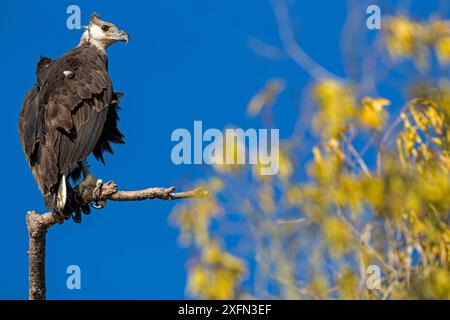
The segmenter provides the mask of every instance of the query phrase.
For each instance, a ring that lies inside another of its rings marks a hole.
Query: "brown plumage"
[[[19,118],[19,135],[26,158],[39,188],[43,195],[46,207],[55,211],[67,214],[66,199],[72,195],[65,192],[73,190],[68,183],[68,177],[77,178],[83,168],[85,180],[89,174],[83,165],[89,154],[93,153],[96,158],[104,163],[103,155],[105,151],[112,152],[110,143],[124,143],[123,136],[117,127],[120,93],[114,92],[108,72],[106,49],[109,45],[117,41],[128,41],[128,35],[111,24],[101,20],[97,16],[93,15],[79,45],[58,59],[41,58],[36,69],[36,85],[26,94]],[[74,210],[73,204],[69,211]]]

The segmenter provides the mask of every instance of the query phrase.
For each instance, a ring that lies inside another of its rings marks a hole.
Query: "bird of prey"
[[[43,196],[46,207],[68,218],[72,215],[75,221],[79,222],[81,218],[80,210],[85,213],[89,213],[89,205],[77,203],[77,196],[69,182],[69,177],[76,181],[83,172],[83,180],[77,187],[98,186],[102,183],[89,172],[86,159],[91,153],[104,164],[103,152],[112,152],[110,143],[124,143],[124,138],[117,126],[119,109],[118,100],[122,94],[114,91],[108,71],[107,48],[112,44],[119,41],[128,42],[129,36],[126,32],[118,29],[114,24],[102,20],[93,13],[77,46],[59,58],[54,60],[42,56],[36,67],[36,83],[26,95],[19,116],[19,135],[24,152],[32,173]]]

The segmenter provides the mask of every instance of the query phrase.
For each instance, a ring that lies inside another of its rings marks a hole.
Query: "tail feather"
[[[58,211],[62,211],[64,208],[66,204],[67,198],[67,189],[66,178],[65,174],[63,174],[60,180],[58,189],[56,197],[56,204],[55,209]]]
[[[69,177],[64,174],[59,180],[58,188],[56,192],[46,194],[44,197],[46,207],[61,215],[66,219],[73,218],[74,222],[79,223],[81,222],[81,212],[85,214],[90,214],[90,205],[81,203],[77,199],[76,192],[68,182]]]

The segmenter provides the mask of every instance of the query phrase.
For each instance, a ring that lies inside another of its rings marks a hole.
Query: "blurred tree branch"
[[[273,9],[277,22],[279,30],[279,34],[284,50],[289,57],[309,74],[313,79],[318,80],[325,78],[334,78],[339,79],[341,78],[332,73],[319,64],[306,53],[296,40],[287,6],[284,0],[272,0]]]

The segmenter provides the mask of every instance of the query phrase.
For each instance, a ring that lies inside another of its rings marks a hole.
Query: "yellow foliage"
[[[450,300],[450,271],[441,268],[436,270],[435,269],[432,273],[431,278],[431,283],[432,289],[437,297],[441,299]]]
[[[340,298],[346,300],[352,300],[357,299],[358,285],[358,279],[352,270],[348,268],[343,268],[339,277],[338,282],[340,290],[339,289]]]
[[[196,266],[190,272],[188,280],[188,291],[191,295],[205,298],[203,299],[220,300],[234,299],[236,295],[235,289],[236,277],[233,273],[225,269],[212,270],[201,266]]]
[[[348,86],[333,79],[325,79],[317,84],[314,89],[314,94],[319,106],[319,111],[314,120],[315,127],[323,136],[331,138],[339,137],[347,128],[348,123],[354,116],[356,112],[356,102],[353,96],[353,90]]]
[[[314,295],[314,296],[322,299],[326,299],[327,297],[326,292],[328,288],[328,286],[325,277],[319,274],[315,274],[312,278],[310,288]]]
[[[363,189],[363,185],[360,179],[356,177],[352,176],[348,174],[342,174],[339,178],[337,186],[334,192],[334,197],[337,203],[343,207],[348,206],[351,208],[354,213],[358,213],[361,211],[364,200],[363,201],[365,189]]]
[[[213,241],[203,247],[202,258],[190,271],[188,282],[188,290],[190,294],[207,299],[234,299],[237,294],[237,288],[246,269],[244,263],[230,254],[222,251],[218,244]]]
[[[385,23],[385,34],[384,32],[385,42],[389,53],[393,58],[406,57],[413,57],[419,68],[424,69],[429,65],[429,49],[434,48],[439,61],[443,65],[448,64],[450,57],[450,22],[445,20],[432,20],[428,22],[423,22],[413,21],[404,16],[388,17]]]
[[[445,37],[440,39],[435,43],[435,47],[438,58],[442,65],[443,64],[448,64],[450,60],[450,37]]]
[[[382,209],[385,198],[385,191],[384,193],[385,185],[381,178],[377,177],[369,177],[365,176],[367,177],[362,178],[361,184],[364,191],[364,195],[366,202],[372,206],[377,213]]]
[[[343,165],[343,161],[345,156],[340,147],[336,142],[337,140],[332,139],[330,144],[325,144],[326,157],[323,156],[319,148],[315,147],[313,148],[314,162],[310,164],[308,168],[308,172],[310,176],[315,178],[319,183],[327,184],[335,181],[336,176],[340,171]]]
[[[215,166],[217,176],[205,184],[211,195],[208,199],[195,200],[176,207],[173,214],[184,244],[192,246],[197,256],[190,262],[187,291],[195,297],[207,299],[231,299],[249,296],[242,287],[242,279],[248,271],[245,261],[222,248],[219,238],[222,227],[234,235],[238,232],[233,219],[231,226],[219,223],[230,214],[240,215],[239,223],[244,224],[239,246],[256,259],[255,294],[266,298],[292,297],[358,299],[450,299],[450,82],[445,79],[410,91],[412,99],[394,107],[393,114],[402,108],[399,116],[388,123],[387,107],[391,101],[385,98],[366,96],[360,99],[363,93],[343,80],[325,78],[317,81],[311,92],[318,108],[312,118],[315,131],[321,135],[310,150],[305,143],[296,149],[297,136],[286,142],[288,148],[280,151],[278,176],[260,177],[257,164],[251,173],[227,176],[240,170],[241,166]],[[387,17],[384,26],[384,40],[391,58],[410,57],[422,68],[428,63],[429,51],[434,49],[441,64],[450,62],[450,25],[447,20],[433,19],[427,22],[413,21],[405,16]],[[253,98],[248,107],[248,115],[255,116],[272,104],[284,87],[283,81],[273,79]],[[364,284],[368,266],[379,267],[382,280],[380,289],[371,289]],[[228,140],[225,150],[235,159],[240,146]],[[305,176],[302,166],[311,157]],[[367,139],[367,148],[359,144]]]
[[[331,254],[336,257],[339,257],[344,254],[348,253],[351,249],[350,245],[351,243],[351,232],[345,224],[337,217],[330,217],[324,219],[323,224],[323,230],[325,238],[328,243],[330,247]]]
[[[247,109],[247,113],[252,117],[256,116],[260,113],[263,108],[271,106],[274,102],[277,97],[284,89],[285,85],[283,81],[279,79],[270,79],[266,84],[264,88],[252,98],[249,104]]]
[[[293,172],[293,166],[291,161],[288,156],[287,152],[280,148],[278,159],[275,157],[271,158],[272,163],[270,164],[274,167],[278,167],[278,171],[276,175],[284,182],[288,181],[291,176]],[[270,180],[272,176],[268,175],[261,175],[261,169],[265,167],[268,169],[269,165],[263,165],[259,160],[258,163],[252,167],[252,174],[254,178],[262,181],[266,181]]]
[[[290,178],[293,172],[293,168],[292,163],[287,154],[281,150],[280,149],[279,160],[279,170],[278,174],[283,181],[285,181]]]
[[[214,159],[214,169],[219,173],[233,173],[237,172],[242,169],[243,165],[238,162],[239,157],[245,156],[246,149],[244,143],[239,139],[226,139],[226,135],[223,142],[223,146],[221,150],[217,150],[216,157],[225,157],[222,159]]]
[[[387,118],[387,113],[384,108],[390,104],[389,100],[382,98],[376,98],[366,97],[361,100],[362,106],[359,110],[358,115],[358,119],[361,124],[365,127],[371,129],[378,130],[378,131],[382,129]]]
[[[397,17],[393,17],[386,19],[384,24],[385,32],[385,41],[390,55],[394,57],[411,56],[416,48],[416,37],[421,27],[420,25],[411,21],[405,16],[399,16]]]

